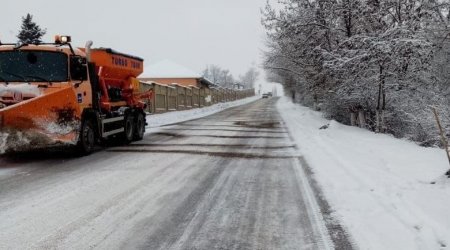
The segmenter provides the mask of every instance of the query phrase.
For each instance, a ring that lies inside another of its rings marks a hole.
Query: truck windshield
[[[53,82],[68,81],[68,58],[66,54],[61,52],[41,51],[17,50],[13,51],[4,51],[0,52],[0,81],[9,82],[40,82],[44,81]]]

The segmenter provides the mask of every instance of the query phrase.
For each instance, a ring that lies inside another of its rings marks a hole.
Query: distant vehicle
[[[273,96],[272,92],[266,92],[268,93],[263,93],[262,96],[262,98],[268,98]]]

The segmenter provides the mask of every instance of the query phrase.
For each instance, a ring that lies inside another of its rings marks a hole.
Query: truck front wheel
[[[94,149],[95,145],[95,134],[92,122],[89,120],[85,120],[82,124],[82,125],[77,146],[78,150],[81,154],[86,155],[92,153]]]

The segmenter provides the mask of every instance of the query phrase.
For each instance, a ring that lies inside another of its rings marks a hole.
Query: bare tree
[[[259,73],[253,65],[244,75],[239,76],[240,82],[245,88],[254,88],[257,81],[259,77]]]
[[[224,87],[231,88],[232,88],[235,81],[233,76],[230,72],[230,71],[226,69],[222,69],[222,68],[216,65],[208,65],[204,71],[203,72],[203,76],[208,79],[212,81],[214,83]]]
[[[219,80],[221,77],[222,70],[219,66],[215,65],[208,65],[204,71],[203,72],[203,76],[208,79],[215,83],[219,82]]]

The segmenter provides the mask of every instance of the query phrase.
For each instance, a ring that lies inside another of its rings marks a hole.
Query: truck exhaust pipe
[[[85,48],[86,58],[88,62],[91,62],[91,48],[93,44],[93,41],[90,41],[90,40],[86,42]]]

